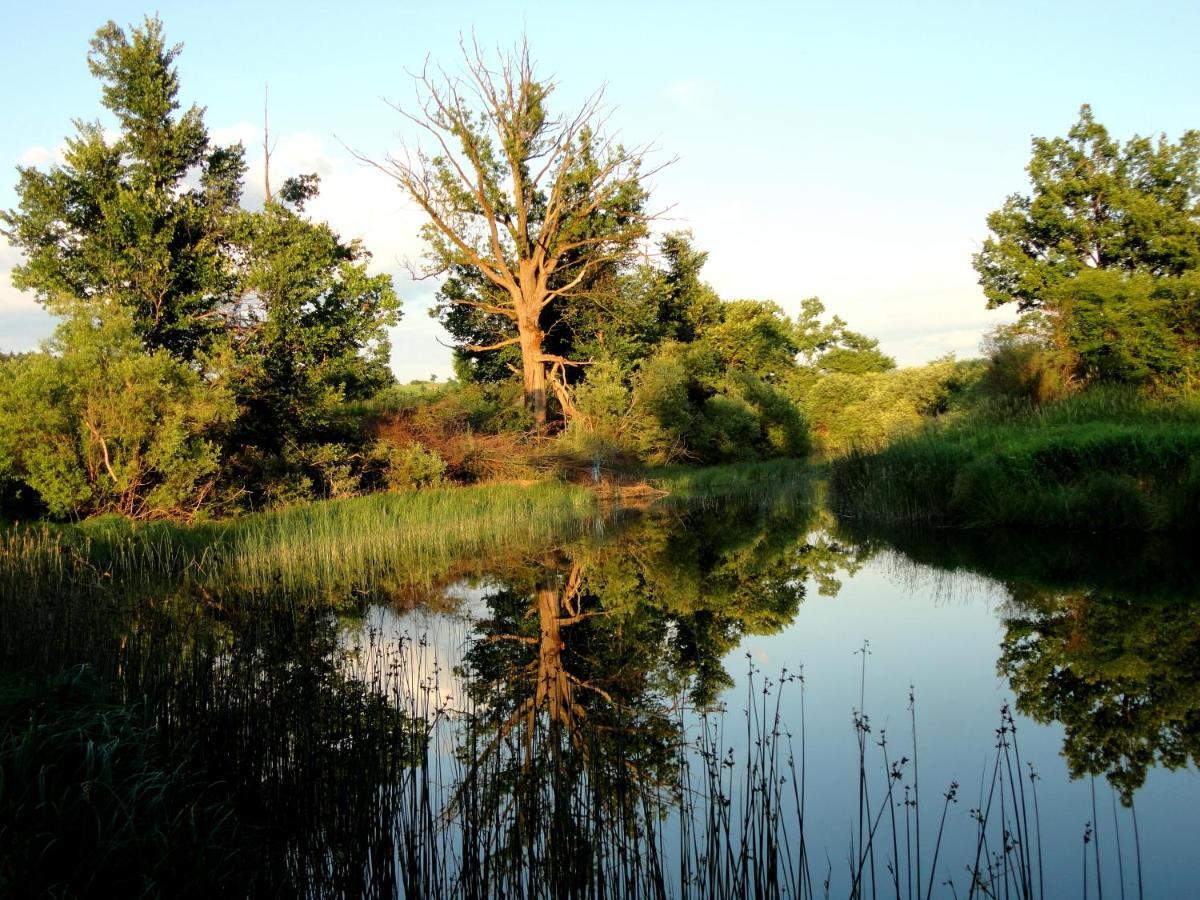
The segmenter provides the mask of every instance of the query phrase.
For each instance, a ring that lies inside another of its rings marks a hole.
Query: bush
[[[1070,395],[1076,388],[1072,361],[1054,348],[1046,321],[1032,314],[1028,314],[1016,323],[997,327],[984,340],[983,349],[989,358],[978,388],[981,397],[989,401],[1016,400],[1035,405],[1056,401]]]
[[[860,374],[833,373],[814,378],[794,380],[789,386],[791,395],[803,410],[817,446],[826,453],[841,454],[854,449],[879,449],[889,443],[919,430],[931,420],[954,410],[968,394],[980,375],[980,366],[972,362],[958,362],[949,357],[923,366]]]
[[[67,316],[45,352],[30,354],[5,366],[0,382],[0,443],[9,469],[0,472],[0,481],[20,481],[36,492],[53,516],[74,518],[112,510],[136,518],[194,515],[213,490],[221,459],[212,434],[232,419],[236,411],[231,395],[221,384],[206,381],[192,368],[161,350],[150,353],[143,350],[128,313],[113,307],[102,307],[99,315],[79,310]]]
[[[417,443],[400,446],[379,440],[373,447],[371,453],[372,461],[376,463],[382,480],[389,491],[404,491],[442,484],[447,467],[446,463],[437,452]]]

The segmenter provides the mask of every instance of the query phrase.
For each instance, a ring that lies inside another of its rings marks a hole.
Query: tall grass
[[[989,409],[967,421],[925,431],[875,452],[856,451],[830,463],[831,500],[839,514],[882,521],[989,527],[1004,525],[1042,526],[1089,531],[1187,529],[1200,524],[1200,413],[1190,402],[1161,403],[1143,400],[1127,393],[1094,391],[1055,404],[1003,411]]]
[[[0,894],[7,896],[132,896],[150,894],[167,885],[178,895],[232,895],[238,891],[261,843],[259,834],[240,823],[229,785],[163,752],[139,707],[114,703],[85,666],[43,683],[16,678],[0,679],[0,863]]]
[[[0,533],[0,579],[9,579],[11,584],[66,583],[83,576],[119,580],[128,584],[187,584],[212,588],[236,586],[250,591],[282,586],[291,590],[374,592],[442,570],[457,559],[547,543],[588,526],[598,513],[594,496],[585,489],[549,482],[526,486],[507,484],[460,488],[442,488],[305,504],[219,523],[182,526],[162,522],[137,526],[117,517],[66,527],[18,527]]]

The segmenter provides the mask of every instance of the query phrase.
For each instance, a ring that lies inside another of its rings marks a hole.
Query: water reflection
[[[1002,583],[1009,599],[999,616],[1003,627],[997,670],[1009,681],[1019,711],[1040,723],[1058,723],[1064,730],[1062,750],[1072,776],[1106,775],[1127,804],[1155,766],[1177,769],[1200,763],[1200,561],[1189,538],[1155,536],[1068,536],[1049,533],[865,530],[843,522],[840,533],[867,553],[893,547],[912,563],[934,570],[977,573]]]
[[[817,896],[875,892],[918,897],[943,891],[1053,897],[1065,887],[1033,878],[1043,852],[1027,814],[1007,808],[989,817],[982,803],[949,819],[962,841],[919,825],[916,772],[908,750],[890,750],[856,701],[861,776],[837,797],[839,828],[851,823],[850,852],[835,874],[823,855],[843,838],[806,810],[805,753],[853,734],[847,706],[844,732],[805,733],[796,674],[746,680],[745,646],[811,630],[809,590],[829,600],[884,554],[911,570],[910,586],[923,591],[943,572],[971,572],[1004,591],[996,663],[1021,715],[1058,728],[1071,776],[1106,775],[1128,803],[1152,771],[1195,764],[1200,730],[1200,583],[1191,555],[1160,539],[1132,548],[1023,535],[868,531],[830,518],[804,482],[769,499],[628,513],[593,534],[465,562],[390,585],[386,593],[306,591],[297,583],[254,590],[186,586],[140,592],[81,576],[33,586],[10,579],[0,582],[0,649],[6,678],[29,684],[84,665],[102,701],[133,707],[151,728],[158,758],[207,786],[212,815],[236,828],[210,828],[201,870],[155,875],[172,893],[279,893],[309,896]],[[1003,770],[1018,722],[1004,719],[991,772],[1014,799],[1025,786],[1020,763]],[[66,856],[53,868],[10,883],[31,891],[79,887]],[[91,890],[125,891],[133,870],[80,873]],[[935,773],[944,783],[925,793],[926,823],[952,804],[938,794],[957,772]],[[21,810],[0,796],[0,812],[22,825]],[[920,856],[937,846],[945,856],[938,871]],[[938,609],[932,609],[922,627],[939,628]],[[936,721],[924,739],[944,742]]]

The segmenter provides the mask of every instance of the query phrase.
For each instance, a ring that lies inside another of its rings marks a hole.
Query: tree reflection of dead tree
[[[511,641],[535,647],[535,659],[526,667],[525,678],[532,681],[535,689],[498,728],[495,736],[486,749],[484,756],[506,738],[519,723],[525,723],[525,770],[532,768],[537,716],[544,709],[551,724],[564,729],[577,749],[587,757],[587,742],[581,737],[581,728],[589,716],[577,693],[580,689],[592,692],[611,704],[616,703],[607,691],[570,673],[563,656],[567,646],[563,630],[595,616],[604,614],[600,610],[582,611],[580,601],[585,567],[578,562],[572,562],[562,585],[558,576],[550,575],[538,580],[530,612],[538,618],[538,636],[502,633],[489,635],[488,641]],[[520,673],[513,673],[514,681],[523,680]]]

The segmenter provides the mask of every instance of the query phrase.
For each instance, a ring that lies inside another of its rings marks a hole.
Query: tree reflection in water
[[[1002,583],[1011,601],[1000,614],[1004,629],[997,668],[1010,682],[1017,710],[1042,724],[1060,723],[1064,730],[1063,751],[1071,776],[1105,775],[1127,805],[1155,765],[1175,770],[1200,763],[1200,563],[1187,536],[1089,536],[999,531],[983,533],[852,528],[842,524],[842,537],[866,554],[894,547],[915,563],[948,571],[977,573]]]
[[[680,882],[683,831],[667,822],[682,808],[696,806],[680,758],[689,753],[685,711],[708,705],[729,679],[720,662],[746,631],[775,631],[790,622],[803,599],[808,556],[831,560],[839,551],[805,544],[808,519],[791,511],[741,508],[704,516],[705,527],[684,515],[638,520],[607,541],[577,543],[542,556],[509,563],[498,575],[501,585],[484,596],[487,612],[477,623],[460,671],[473,705],[459,753],[462,774],[453,799],[469,858],[460,876],[482,895],[503,885],[528,894],[551,896],[647,896],[716,889],[716,882],[695,878],[702,864],[692,857],[689,876]]]

